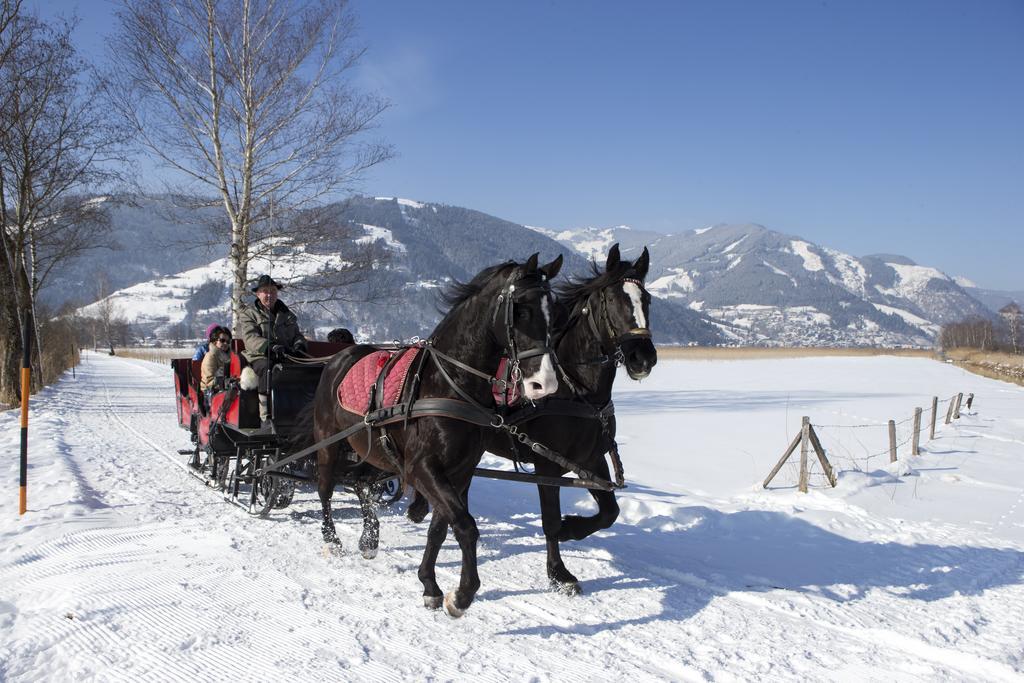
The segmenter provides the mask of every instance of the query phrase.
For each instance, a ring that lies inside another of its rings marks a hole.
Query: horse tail
[[[407,509],[406,514],[409,519],[415,523],[421,523],[429,511],[429,503],[425,497],[417,490],[413,488],[413,499],[410,503]]]

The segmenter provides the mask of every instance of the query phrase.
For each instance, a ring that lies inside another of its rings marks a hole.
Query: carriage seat
[[[338,388],[337,395],[339,403],[345,411],[364,416],[370,409],[370,392],[396,353],[401,355],[392,365],[383,382],[383,394],[377,401],[379,407],[389,407],[395,405],[401,397],[412,365],[421,350],[416,347],[394,351],[380,350],[369,354],[356,362],[346,374]]]

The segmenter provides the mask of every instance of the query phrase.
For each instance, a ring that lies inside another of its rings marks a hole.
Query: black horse
[[[518,428],[580,467],[606,480],[611,480],[605,454],[614,448],[616,425],[611,397],[618,364],[624,365],[630,378],[637,380],[647,377],[658,359],[649,331],[649,296],[643,284],[649,265],[649,254],[646,248],[635,262],[621,260],[618,244],[611,247],[603,273],[595,267],[592,278],[573,281],[559,288],[559,308],[567,314],[553,334],[555,350],[563,372],[558,392],[547,399],[537,415],[518,423]],[[613,524],[620,511],[613,491],[590,489],[599,509],[594,516],[561,515],[559,487],[539,485],[543,529],[547,543],[547,574],[554,588],[569,595],[581,592],[577,578],[567,570],[560,555],[559,542],[582,539]],[[560,476],[569,470],[536,454],[503,432],[491,431],[485,450],[520,461],[534,462],[536,475]]]
[[[525,396],[535,400],[554,392],[558,384],[548,344],[552,309],[549,282],[561,268],[562,256],[541,267],[536,253],[523,264],[509,262],[483,270],[468,283],[453,285],[444,299],[452,307],[420,350],[420,361],[399,400],[410,409],[408,421],[391,421],[385,426],[359,431],[347,439],[348,449],[333,445],[318,450],[318,488],[323,510],[323,538],[330,543],[338,543],[330,503],[337,478],[362,468],[371,479],[375,470],[393,472],[423,495],[434,510],[418,575],[424,587],[424,604],[431,609],[443,605],[451,616],[460,616],[470,606],[479,587],[476,551],[479,532],[468,508],[468,490],[493,418],[491,381],[503,356],[511,359],[513,377],[520,382]],[[364,421],[364,416],[344,410],[336,397],[339,384],[356,361],[378,349],[360,344],[341,351],[326,365],[313,402],[313,441],[318,442]],[[435,562],[450,525],[463,553],[460,587],[444,596],[435,579]],[[378,528],[369,486],[356,487],[365,521],[359,547],[368,558],[376,553]],[[359,462],[352,464],[348,456],[353,450]]]
[[[528,406],[521,415],[511,411],[506,418],[531,438],[565,457],[574,465],[607,481],[610,477],[605,454],[615,447],[616,426],[611,395],[618,365],[625,365],[628,375],[636,381],[647,377],[658,359],[649,331],[649,296],[643,284],[649,267],[649,253],[646,247],[635,263],[621,260],[618,243],[610,249],[603,273],[595,267],[592,277],[560,286],[557,309],[560,313],[552,341],[563,373],[558,392],[548,397],[536,411]],[[543,529],[547,542],[547,573],[554,589],[570,595],[581,593],[578,579],[567,570],[560,555],[560,542],[582,539],[613,524],[620,511],[613,491],[590,489],[599,507],[595,516],[561,516],[559,487],[539,484]],[[560,476],[569,470],[538,455],[503,431],[491,431],[485,446],[489,452],[521,462],[534,462],[536,475]],[[416,493],[407,514],[414,521],[421,521],[428,512],[428,501]]]

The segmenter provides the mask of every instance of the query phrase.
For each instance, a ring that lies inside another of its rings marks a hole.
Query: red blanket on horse
[[[373,352],[356,362],[346,374],[338,388],[337,395],[341,407],[347,411],[364,416],[369,409],[369,405],[371,388],[376,384],[379,376],[394,355],[398,353],[402,355],[393,365],[384,380],[382,398],[379,402],[380,407],[388,407],[396,404],[401,396],[411,366],[421,349],[414,347],[397,351],[388,351],[384,350]]]

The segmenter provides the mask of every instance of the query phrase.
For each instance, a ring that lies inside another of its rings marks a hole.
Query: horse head
[[[512,270],[501,293],[492,320],[492,331],[512,364],[512,380],[521,381],[524,398],[536,400],[553,393],[557,390],[558,383],[553,361],[553,351],[550,347],[553,306],[550,282],[560,270],[563,260],[561,255],[545,265],[538,265],[539,256],[536,252],[526,262]]]
[[[591,327],[601,340],[602,347],[619,363],[625,366],[630,378],[636,380],[646,378],[657,361],[657,353],[651,337],[649,326],[650,294],[646,291],[644,281],[649,269],[649,250],[645,247],[639,258],[632,262],[621,258],[619,245],[615,243],[609,251],[603,276],[599,281],[609,283],[591,294],[588,305]]]
[[[483,270],[468,283],[454,283],[442,297],[452,308],[435,332],[435,337],[441,337],[445,345],[459,349],[465,359],[480,366],[488,363],[493,369],[501,358],[507,358],[510,371],[509,379],[522,384],[522,395],[529,400],[536,400],[555,392],[558,384],[550,341],[553,305],[550,283],[562,266],[562,255],[541,266],[536,252],[524,263],[509,262]],[[466,356],[475,349],[476,359]]]

